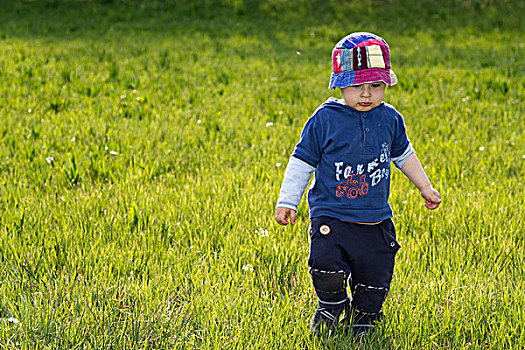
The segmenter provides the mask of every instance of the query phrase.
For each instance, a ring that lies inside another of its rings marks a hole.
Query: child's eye
[[[372,87],[377,88],[382,86],[382,84],[380,83],[374,83],[373,82]]]

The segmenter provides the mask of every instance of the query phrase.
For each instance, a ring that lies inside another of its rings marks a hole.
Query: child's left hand
[[[441,194],[430,185],[429,186],[424,188],[420,192],[422,196],[425,200],[425,207],[431,210],[437,209],[441,202]]]

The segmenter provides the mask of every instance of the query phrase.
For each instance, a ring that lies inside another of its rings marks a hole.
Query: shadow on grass
[[[312,62],[326,62],[319,57],[328,57],[335,42],[348,33],[361,30],[374,32],[384,36],[393,48],[397,66],[442,65],[448,67],[451,61],[459,68],[481,68],[499,64],[512,70],[511,75],[522,65],[516,64],[523,51],[515,42],[508,43],[514,48],[503,56],[491,47],[484,47],[462,40],[465,36],[472,38],[482,34],[505,33],[505,38],[495,36],[494,40],[507,42],[508,38],[521,34],[521,20],[525,7],[525,2],[478,0],[463,1],[455,0],[436,1],[432,0],[368,0],[343,2],[332,0],[297,0],[288,2],[277,0],[199,0],[155,0],[151,1],[127,0],[49,0],[45,1],[11,1],[4,5],[0,17],[0,42],[23,41],[30,45],[32,41],[48,44],[80,41],[87,45],[108,46],[114,48],[124,47],[133,48],[126,55],[141,55],[153,42],[172,54],[179,47],[179,55],[188,55],[195,60],[202,45],[211,45],[211,51],[248,60],[266,58],[280,62],[289,62],[290,57],[302,53],[302,59]],[[414,53],[420,41],[427,51]],[[180,47],[188,47],[188,52],[181,52]]]
[[[125,0],[49,0],[45,1],[11,1],[4,5],[0,17],[0,39],[13,38],[53,40],[74,40],[78,39],[101,40],[119,39],[124,43],[140,36],[174,39],[180,34],[206,35],[219,38],[228,37],[233,33],[273,41],[287,42],[279,33],[292,35],[323,26],[341,29],[335,37],[329,39],[331,43],[343,33],[366,29],[401,36],[411,35],[421,32],[443,32],[468,27],[480,33],[498,31],[515,30],[519,32],[525,7],[523,2],[476,0],[465,1],[453,0],[438,1],[430,0],[417,1],[385,0],[368,0],[343,2],[331,0],[297,0],[293,1],[263,0],[202,0],[198,1],[180,0],[155,0],[151,1]]]

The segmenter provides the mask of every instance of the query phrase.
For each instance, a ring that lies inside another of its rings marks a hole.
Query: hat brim
[[[386,68],[371,68],[367,69],[354,71],[347,71],[340,73],[333,73],[332,72],[329,87],[332,91],[336,88],[345,88],[349,86],[358,85],[380,81],[384,82],[386,85],[391,86],[397,84],[397,77],[393,70]]]

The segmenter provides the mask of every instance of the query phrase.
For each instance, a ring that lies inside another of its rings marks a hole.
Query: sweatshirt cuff
[[[276,208],[287,208],[295,210],[297,213],[298,209],[297,206],[292,203],[280,202],[278,204],[277,202]]]
[[[403,154],[397,157],[391,158],[392,161],[396,167],[400,170],[402,170],[403,165],[412,154],[415,154],[415,150],[410,142],[409,143]]]

